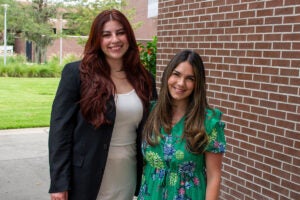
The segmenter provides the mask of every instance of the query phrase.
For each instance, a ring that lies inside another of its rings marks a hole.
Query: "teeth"
[[[175,88],[176,91],[181,93],[185,91],[182,89]]]
[[[109,48],[115,49],[118,48],[121,48],[121,46],[113,46]]]

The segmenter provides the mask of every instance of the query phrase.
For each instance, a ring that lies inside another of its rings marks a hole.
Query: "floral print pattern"
[[[186,141],[181,138],[184,125],[184,116],[172,129],[170,134],[166,134],[162,128],[161,132],[163,137],[159,139],[159,144],[155,146],[148,145],[144,142],[142,147],[145,163],[146,163],[143,174],[142,184],[138,198],[140,200],[190,200],[194,199],[205,200],[206,183],[206,175],[204,154],[200,155],[193,154],[186,150]],[[226,145],[224,133],[224,123],[220,121],[221,113],[218,109],[213,110],[208,110],[207,113],[205,125],[209,140],[209,141],[205,151],[217,153],[225,153]]]
[[[164,165],[163,162],[158,154],[154,152],[150,151],[148,152],[147,152],[145,156],[147,161],[149,162],[149,166],[150,164],[153,168],[157,168],[159,169],[163,168]]]

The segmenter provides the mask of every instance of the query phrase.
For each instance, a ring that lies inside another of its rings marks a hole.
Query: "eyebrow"
[[[125,30],[124,28],[119,28],[121,29],[117,29],[116,32],[122,31],[126,31]],[[107,33],[113,32],[108,30],[103,30],[102,33],[106,33],[109,32]]]
[[[184,77],[195,78],[195,75],[191,75],[189,74]],[[182,74],[181,72],[176,70],[175,68],[172,73],[177,72],[175,73]]]

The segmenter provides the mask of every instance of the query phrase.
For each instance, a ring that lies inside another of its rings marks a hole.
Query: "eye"
[[[125,31],[121,30],[123,31],[119,31],[118,30],[117,35],[125,35],[126,34]]]
[[[101,37],[106,38],[110,36],[111,35],[106,33],[101,35],[103,36]]]
[[[186,80],[195,81],[195,78],[191,76],[186,78],[188,79]]]
[[[101,36],[104,38],[107,37],[111,36],[111,33],[107,31],[103,31]]]

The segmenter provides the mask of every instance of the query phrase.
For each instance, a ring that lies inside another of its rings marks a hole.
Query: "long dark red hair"
[[[116,91],[115,86],[110,77],[110,67],[105,58],[105,55],[102,50],[100,45],[101,43],[103,28],[106,22],[113,20],[118,21],[123,27],[126,34],[129,45],[129,47],[123,58],[123,70],[125,71],[128,81],[131,83],[137,94],[143,103],[144,109],[147,109],[152,94],[151,77],[142,64],[140,60],[138,48],[134,33],[130,24],[124,14],[117,10],[114,9],[110,10],[106,10],[102,12],[94,19],[84,51],[84,53],[80,68],[81,88],[81,96],[80,105],[82,114],[86,120],[97,128],[103,124],[109,124],[110,120],[106,118],[105,113],[109,111],[107,105],[108,101]]]

